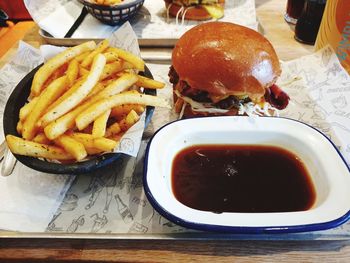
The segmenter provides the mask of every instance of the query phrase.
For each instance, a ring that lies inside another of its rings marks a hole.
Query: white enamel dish
[[[198,230],[217,231],[236,233],[269,233],[298,232],[322,230],[335,227],[347,221],[350,215],[350,171],[344,160],[332,142],[324,135],[312,127],[297,121],[283,118],[263,117],[255,118],[238,116],[240,117],[215,117],[180,120],[166,125],[157,131],[149,143],[146,153],[144,171],[144,186],[147,197],[157,211],[166,218],[180,225]],[[301,158],[309,173],[316,192],[316,200],[312,207],[306,211],[269,213],[235,213],[231,212],[217,213],[202,211],[190,208],[179,202],[174,196],[171,183],[171,171],[173,159],[178,152],[187,147],[202,144],[217,144],[232,145],[236,144],[277,146],[286,149]]]

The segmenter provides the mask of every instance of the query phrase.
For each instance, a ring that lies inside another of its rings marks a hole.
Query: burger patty
[[[243,99],[239,99],[235,96],[231,95],[215,103],[211,99],[208,92],[192,88],[186,81],[180,80],[178,75],[173,66],[171,66],[168,76],[170,81],[173,85],[173,87],[177,89],[181,94],[194,100],[198,102],[205,103],[213,103],[214,106],[221,109],[230,109],[234,108],[239,109],[240,104],[246,103],[252,100],[247,97]]]
[[[208,92],[192,88],[186,81],[180,80],[178,75],[173,66],[171,66],[168,74],[170,82],[172,83],[174,88],[175,88],[183,95],[189,97],[198,102],[202,102],[213,103],[209,96]],[[286,108],[289,102],[289,98],[288,94],[283,91],[274,83],[272,86],[266,89],[264,97],[266,101],[276,108],[280,110]],[[225,109],[229,109],[233,108],[239,109],[240,105],[251,101],[249,97],[242,99],[240,99],[235,96],[231,95],[213,104],[218,108]]]

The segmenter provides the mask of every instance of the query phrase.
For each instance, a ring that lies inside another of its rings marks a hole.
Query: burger
[[[179,18],[178,17],[190,20],[207,20],[212,18],[217,19],[223,17],[224,13],[224,6],[225,0],[165,0],[165,3],[167,10],[168,15],[175,17]]]
[[[175,109],[182,117],[189,117],[219,115],[277,115],[278,111],[287,107],[290,97],[278,87],[275,83],[281,73],[280,63],[275,51],[270,42],[258,32],[242,26],[226,22],[206,22],[194,27],[185,33],[177,42],[172,53],[172,65],[169,72],[170,81],[173,85]]]

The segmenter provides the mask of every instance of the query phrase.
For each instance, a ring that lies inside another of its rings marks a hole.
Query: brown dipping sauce
[[[292,153],[284,149],[273,146],[251,145],[198,145],[184,149],[174,157],[172,169],[172,189],[177,200],[189,207],[204,211],[210,211],[218,213],[225,212],[287,212],[308,210],[313,204],[316,197],[314,188],[309,175],[302,161]]]

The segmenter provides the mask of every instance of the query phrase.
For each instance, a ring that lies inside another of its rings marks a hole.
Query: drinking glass
[[[286,12],[284,18],[287,22],[292,24],[296,24],[297,20],[301,14],[304,6],[305,0],[289,0],[287,1]]]

